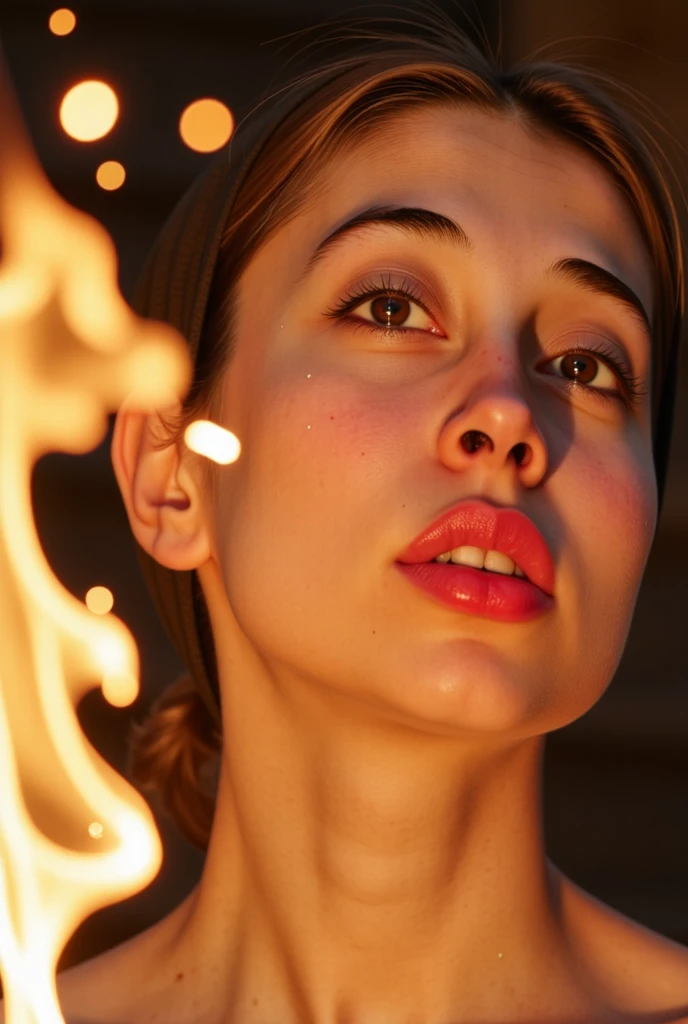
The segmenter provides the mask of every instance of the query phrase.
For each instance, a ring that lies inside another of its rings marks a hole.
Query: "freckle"
[[[499,362],[501,362],[503,361],[503,357],[502,356],[498,356],[497,358]]]
[[[372,630],[373,635],[377,634],[376,633],[376,631],[374,630]]]
[[[362,451],[361,456],[364,456],[365,454],[365,452],[363,452]]]
[[[178,981],[182,980],[184,976],[183,972],[179,972],[176,976],[176,981]]]
[[[330,416],[330,420],[334,420],[334,416]]]

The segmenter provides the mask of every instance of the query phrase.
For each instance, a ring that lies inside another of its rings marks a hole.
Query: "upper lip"
[[[514,508],[498,508],[480,500],[467,500],[457,504],[434,519],[397,558],[398,563],[411,564],[431,561],[439,555],[461,546],[470,545],[487,550],[496,550],[510,557],[521,569],[529,580],[549,595],[553,595],[555,575],[554,562],[544,538],[532,521],[522,512]]]

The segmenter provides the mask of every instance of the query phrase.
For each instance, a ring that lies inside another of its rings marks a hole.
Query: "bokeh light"
[[[112,608],[114,604],[114,600],[112,592],[107,588],[103,586],[94,586],[86,593],[85,602],[90,611],[100,615],[107,614]]]
[[[109,191],[119,189],[124,182],[126,177],[126,173],[123,166],[120,162],[113,160],[102,162],[96,171],[96,179],[101,188]]]
[[[54,11],[51,15],[48,23],[50,31],[59,36],[64,36],[69,34],[74,30],[76,23],[76,18],[73,12],[66,8],[61,8]]]
[[[191,450],[217,463],[225,465],[235,461],[239,457],[241,446],[239,439],[230,431],[210,421],[204,420],[198,420],[191,423],[184,433],[184,441]]]
[[[112,88],[102,81],[94,80],[87,80],[77,84],[66,93],[61,103],[59,115],[62,126],[67,134],[79,141],[92,141],[103,137],[112,129],[118,117],[119,107],[117,97]]]
[[[104,831],[103,825],[99,822],[94,821],[89,824],[88,829],[89,834],[92,838],[96,839],[100,839],[103,837]]]
[[[182,113],[179,124],[180,135],[185,144],[194,151],[205,153],[216,151],[228,142],[234,126],[232,114],[225,104],[213,98],[203,98],[190,103]]]

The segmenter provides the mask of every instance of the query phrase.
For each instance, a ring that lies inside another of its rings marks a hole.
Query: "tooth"
[[[485,553],[481,548],[465,545],[452,550],[451,555],[451,559],[452,563],[465,565],[481,569],[484,565]]]
[[[437,556],[435,560],[439,562],[445,563],[449,561],[451,556],[451,552],[447,552]]]
[[[525,574],[517,565],[514,571],[514,575],[523,578],[525,578]]]
[[[490,550],[485,554],[484,565],[484,569],[495,572],[510,575],[514,573],[515,567],[514,561],[503,553],[494,550]]]

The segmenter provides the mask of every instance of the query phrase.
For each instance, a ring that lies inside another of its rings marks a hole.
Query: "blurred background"
[[[1,0],[0,39],[36,150],[56,190],[71,203],[97,217],[112,234],[119,254],[121,289],[128,300],[150,244],[175,203],[212,156],[191,150],[180,138],[179,119],[185,108],[199,98],[212,97],[227,105],[237,121],[284,78],[284,64],[298,43],[285,50],[285,36],[341,14],[376,14],[375,5],[339,0],[74,0],[75,28],[64,36],[51,33],[48,20],[59,4],[32,0]],[[587,716],[549,737],[546,760],[545,819],[549,855],[572,879],[610,905],[654,929],[688,945],[688,600],[688,354],[684,343],[671,468],[662,519],[637,606],[627,650],[609,691]],[[35,514],[46,556],[63,584],[81,599],[93,585],[106,585],[115,595],[114,609],[136,637],[142,660],[142,694],[130,709],[116,710],[92,693],[80,708],[83,725],[93,742],[119,771],[124,772],[130,723],[143,717],[150,701],[182,670],[142,583],[129,529],[109,461],[109,439],[87,457],[48,456],[37,467],[34,483]],[[682,151],[688,135],[688,5],[681,0],[580,0],[574,6],[543,0],[439,0],[438,5],[474,34],[483,33],[510,63],[545,47],[547,53],[587,62],[645,94],[672,138],[661,137],[686,190],[688,183]],[[96,914],[81,927],[64,953],[63,965],[71,965],[131,936],[160,918],[194,887],[203,859],[163,817],[158,819],[167,851],[161,874],[143,894]],[[106,80],[120,97],[120,117],[111,133],[96,142],[77,142],[61,128],[58,112],[61,99],[72,86],[88,77]],[[96,169],[106,161],[119,161],[127,175],[120,187],[105,189],[96,181]]]

